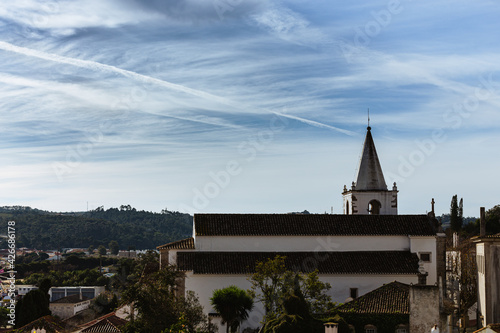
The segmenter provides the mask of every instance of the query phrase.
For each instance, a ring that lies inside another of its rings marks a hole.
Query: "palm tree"
[[[245,291],[233,285],[225,288],[214,290],[213,295],[211,299],[211,303],[216,311],[221,315],[223,323],[226,323],[226,332],[236,332],[237,329],[242,321],[248,318],[248,312],[252,310],[253,306],[253,299]]]

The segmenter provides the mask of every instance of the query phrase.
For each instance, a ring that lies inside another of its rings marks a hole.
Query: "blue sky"
[[[346,1],[175,0],[55,1],[20,0],[0,7],[0,167],[1,205],[25,205],[55,211],[76,211],[129,204],[139,209],[158,211],[164,208],[189,212],[284,212],[308,210],[315,213],[342,212],[341,188],[354,180],[370,108],[372,131],[387,183],[398,182],[400,214],[426,213],[434,196],[438,215],[448,212],[452,194],[464,198],[464,215],[477,216],[481,205],[489,208],[500,203],[498,170],[500,133],[500,56],[498,4],[493,1]]]

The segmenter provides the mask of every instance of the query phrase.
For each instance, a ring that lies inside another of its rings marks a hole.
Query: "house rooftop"
[[[392,235],[434,236],[436,232],[433,226],[433,221],[428,215],[368,215],[298,214],[194,214],[194,220],[195,236],[319,236],[323,235],[332,236],[351,236],[360,235],[373,236]]]
[[[371,251],[337,252],[226,252],[182,251],[177,253],[177,268],[182,271],[191,271],[195,274],[251,274],[255,272],[256,262],[264,262],[278,255],[286,257],[285,263],[288,270],[307,272],[318,269],[319,274],[381,274],[418,275],[419,259],[417,255],[408,251]]]
[[[76,295],[67,296],[59,299],[53,302],[51,302],[52,304],[56,303],[57,304],[65,304],[63,303],[69,304],[73,304],[78,303],[89,300],[91,299],[85,296],[81,296],[78,294],[74,294]]]
[[[158,250],[163,249],[184,249],[182,250],[189,249],[194,249],[194,239],[195,238],[192,237],[185,239],[165,244],[157,247]]]
[[[115,312],[112,312],[83,325],[79,326],[82,328],[81,333],[105,333],[115,332],[117,333],[122,332],[120,328],[128,322],[128,321],[117,316]]]
[[[360,314],[409,314],[409,285],[395,281],[390,283],[389,283],[351,301],[344,304],[337,308],[341,312],[346,312]]]

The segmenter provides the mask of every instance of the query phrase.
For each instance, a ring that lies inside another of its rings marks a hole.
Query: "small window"
[[[422,260],[424,262],[431,262],[431,253],[421,253],[419,254],[420,256],[420,260]]]
[[[350,297],[354,299],[358,297],[358,288],[350,288]]]
[[[373,325],[366,325],[365,328],[365,333],[376,333],[377,331],[376,327]]]

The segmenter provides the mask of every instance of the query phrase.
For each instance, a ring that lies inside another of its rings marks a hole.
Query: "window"
[[[376,333],[377,331],[376,327],[373,325],[366,325],[364,329],[365,333]]]
[[[396,327],[396,333],[408,333],[408,326],[403,324],[401,324]]]
[[[354,299],[358,297],[358,288],[350,288],[350,297]]]
[[[346,215],[349,215],[349,201],[346,201]]]
[[[378,215],[380,214],[381,204],[379,201],[375,200],[372,200],[369,202],[368,209],[369,214],[374,215]]]
[[[431,262],[431,253],[425,252],[427,253],[419,253],[420,259],[421,260],[424,262]]]

